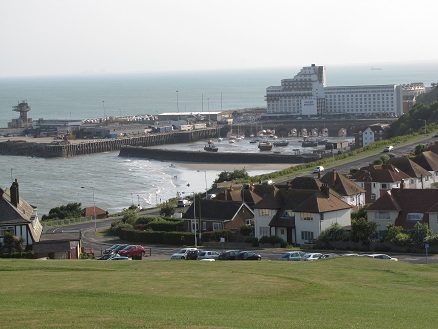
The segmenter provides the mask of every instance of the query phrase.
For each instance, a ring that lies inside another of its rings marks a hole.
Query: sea
[[[27,116],[31,118],[79,120],[115,116],[157,114],[167,112],[197,112],[266,107],[265,96],[267,86],[279,86],[282,79],[293,78],[305,64],[299,66],[223,71],[211,71],[121,74],[31,77],[0,77],[0,127],[7,127],[7,123],[19,115],[11,109],[24,99],[32,107]],[[211,185],[221,171],[215,170],[196,171],[181,164],[151,160],[119,157],[117,152],[106,153],[62,159],[47,159],[7,156],[0,156],[0,187],[7,189],[16,178],[20,187],[20,197],[38,208],[39,215],[48,214],[50,209],[75,202],[81,203],[83,207],[95,205],[113,214],[135,204],[140,204],[143,208],[152,207],[169,199],[203,191]],[[369,85],[378,84],[405,84],[421,82],[428,86],[438,81],[438,61],[423,62],[341,65],[326,67],[327,86]],[[252,175],[266,173],[271,170],[247,170]],[[191,149],[193,145],[171,146],[177,149]],[[243,145],[248,149],[248,140]],[[234,150],[239,150],[239,146],[235,146]]]

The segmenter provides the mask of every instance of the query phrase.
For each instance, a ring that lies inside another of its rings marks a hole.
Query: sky
[[[438,61],[438,44],[434,40],[438,2],[434,0],[425,0],[418,3],[405,0],[312,0],[60,0],[0,0],[0,77],[162,72],[266,68],[317,65],[333,65],[421,61]]]

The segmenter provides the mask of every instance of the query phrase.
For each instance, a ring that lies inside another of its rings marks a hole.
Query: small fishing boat
[[[289,145],[289,141],[285,140],[277,140],[273,142],[273,145],[277,147],[279,146],[282,147],[287,146]]]
[[[204,150],[208,152],[216,152],[218,151],[218,147],[216,146],[212,140],[209,140],[207,144],[207,145],[204,146]]]
[[[259,142],[259,143],[258,147],[260,151],[268,151],[272,150],[273,144],[271,142],[265,141],[263,142]]]

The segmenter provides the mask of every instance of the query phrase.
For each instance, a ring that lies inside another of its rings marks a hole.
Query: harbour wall
[[[184,132],[172,132],[138,136],[139,137],[126,137],[110,139],[103,139],[83,141],[63,141],[47,143],[41,143],[34,141],[36,139],[9,140],[0,143],[0,155],[26,156],[48,158],[69,157],[99,153],[106,152],[119,151],[122,147],[130,145],[131,146],[143,147],[170,144],[185,143],[190,143],[199,140],[217,137],[218,132],[216,128],[206,128],[206,129]]]
[[[320,155],[316,154],[294,155],[267,153],[260,152],[256,153],[233,153],[211,152],[200,151],[196,152],[190,151],[185,151],[158,149],[143,147],[125,146],[120,149],[119,157],[128,157],[145,158],[163,161],[197,162],[204,163],[270,163],[295,164],[311,162],[320,159]]]

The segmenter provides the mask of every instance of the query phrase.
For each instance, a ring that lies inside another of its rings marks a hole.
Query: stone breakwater
[[[163,161],[197,162],[204,163],[257,163],[261,164],[266,163],[297,164],[310,162],[318,160],[321,157],[317,154],[291,155],[259,152],[255,153],[233,153],[211,152],[200,151],[196,152],[189,151],[167,150],[142,147],[125,146],[120,149],[119,157],[128,157],[145,158]]]
[[[38,142],[37,138],[17,140],[11,140],[0,142],[0,155],[26,156],[48,158],[69,157],[99,153],[106,152],[118,151],[125,146],[151,146],[182,143],[190,143],[199,140],[213,138],[217,135],[217,130],[212,128],[205,129],[187,132],[173,132],[147,135],[136,137],[131,137],[82,141],[77,140],[69,142]]]

